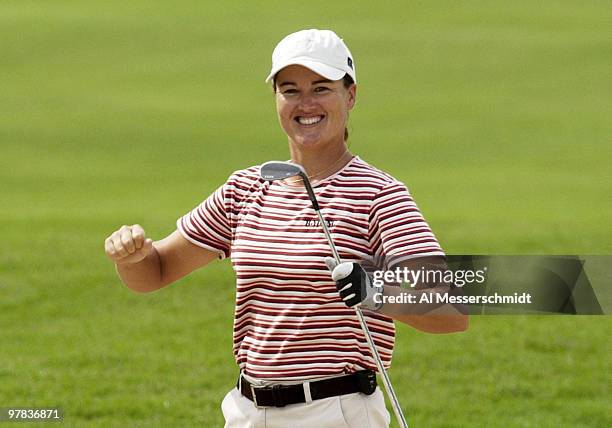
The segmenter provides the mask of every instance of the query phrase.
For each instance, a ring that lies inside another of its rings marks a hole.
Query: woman
[[[237,386],[227,394],[222,404],[227,427],[273,426],[360,427],[385,427],[390,421],[380,389],[371,387],[376,367],[352,306],[360,303],[385,366],[389,367],[394,343],[394,318],[426,332],[463,331],[467,325],[465,316],[423,316],[400,305],[381,304],[372,297],[370,282],[359,283],[355,276],[362,269],[354,263],[386,256],[388,266],[444,265],[444,254],[403,184],[347,151],[347,118],[356,101],[356,75],[352,55],[342,40],[330,30],[303,30],[285,37],[274,50],[272,68],[267,81],[272,81],[280,125],[288,137],[291,160],[306,169],[344,264],[328,269],[324,259],[331,253],[301,181],[290,179],[268,183],[260,178],[258,166],[234,172],[220,188],[177,222],[177,230],[162,240],[153,242],[139,225],[123,226],[105,241],[106,254],[115,262],[122,281],[136,292],[150,292],[165,286],[218,258],[230,257],[237,276],[236,308],[234,326],[234,354],[241,373]],[[384,294],[397,294],[400,288],[384,285]]]

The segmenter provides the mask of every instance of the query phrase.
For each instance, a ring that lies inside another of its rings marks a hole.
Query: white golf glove
[[[377,303],[373,300],[376,293],[382,295],[383,288],[375,287],[366,272],[358,263],[352,262],[345,262],[338,265],[332,257],[325,257],[325,263],[332,274],[332,278],[336,283],[336,287],[343,302],[349,307],[358,306],[365,309],[376,311],[380,309],[383,302]]]

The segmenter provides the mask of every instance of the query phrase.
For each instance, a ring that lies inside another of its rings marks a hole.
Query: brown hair
[[[344,87],[348,89],[354,82],[353,78],[352,78],[348,73],[343,76],[343,83]],[[348,140],[349,133],[347,128],[345,126],[344,135],[344,141]],[[273,91],[276,93],[276,76],[274,76],[272,86]]]

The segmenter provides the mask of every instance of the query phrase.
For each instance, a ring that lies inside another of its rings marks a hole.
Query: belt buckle
[[[271,407],[285,407],[286,404],[281,393],[279,393],[283,385],[279,384],[265,387],[256,388],[250,383],[251,394],[253,398],[253,403],[257,409],[263,409]],[[271,391],[274,403],[274,406],[266,406],[260,405],[257,401],[256,390],[262,391],[263,390],[267,391]]]
[[[262,406],[260,407],[257,402],[257,399],[255,387],[251,384],[249,382],[249,386],[250,388],[253,401],[254,404],[257,409],[263,408],[265,406]]]

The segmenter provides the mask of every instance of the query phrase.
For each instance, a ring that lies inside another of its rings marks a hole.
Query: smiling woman
[[[351,157],[346,145],[348,134],[346,126],[350,110],[354,107],[356,100],[357,82],[353,56],[344,42],[332,30],[304,30],[288,35],[275,48],[272,57],[272,68],[266,81],[272,80],[276,98],[276,104],[279,121],[288,138],[292,160],[303,166],[312,180],[334,173],[349,161]]]
[[[416,271],[423,263],[443,267],[445,255],[404,184],[350,153],[346,144],[348,116],[356,101],[357,82],[353,57],[344,42],[333,31],[308,29],[288,35],[276,46],[272,58],[272,68],[267,80],[273,82],[279,122],[287,137],[291,159],[309,179],[342,262],[336,266],[325,261],[330,249],[301,179],[266,181],[260,176],[260,165],[234,172],[214,193],[177,221],[177,230],[162,240],[153,242],[139,225],[124,226],[107,238],[105,248],[125,285],[138,292],[154,291],[177,280],[217,258],[231,257],[236,276],[236,303],[234,325],[234,356],[240,372],[237,384],[226,396],[221,404],[227,427],[281,426],[336,427],[387,427],[391,420],[381,391],[376,385],[377,363],[370,351],[354,307],[360,306],[385,370],[390,367],[395,338],[394,319],[423,331],[441,333],[466,330],[467,318],[448,307],[430,307],[437,315],[408,311],[409,306],[382,305],[374,300],[375,287],[358,262],[386,259],[388,270],[401,265]],[[384,285],[382,289],[385,296],[397,295],[399,287]]]
[[[356,84],[345,86],[342,79],[334,81],[324,78],[306,67],[299,65],[290,65],[279,71],[275,79],[277,112],[279,121],[289,140],[292,159],[305,167],[312,179],[316,179],[321,176],[322,171],[332,172],[330,166],[325,164],[341,159],[347,162],[350,158],[345,140],[349,109],[353,108],[356,98]],[[339,164],[335,167],[343,166]]]
[[[277,104],[279,119],[286,133],[288,132],[286,127],[283,124],[283,117],[281,112],[281,108],[283,101],[296,103],[296,96],[299,90],[293,87],[297,84],[290,80],[277,82],[277,75],[273,80],[273,89],[277,97]],[[312,92],[320,94],[324,94],[331,91],[338,93],[337,81],[332,81],[328,79],[317,79],[318,75],[306,68],[298,66],[290,66],[285,69],[288,70],[296,68],[298,73],[306,71],[313,75],[310,79],[316,79],[311,81],[311,85],[321,85],[317,87],[313,87]],[[351,102],[348,109],[352,109],[355,103],[356,89],[355,83],[353,79],[349,74],[345,74],[342,80],[343,86],[352,98]],[[316,123],[324,117],[320,117],[309,118],[307,116],[303,118],[296,117],[295,120],[304,125]],[[348,130],[345,125],[343,140],[348,141]],[[278,95],[283,95],[284,99],[278,100]],[[346,112],[345,123],[348,119],[348,111]],[[278,76],[285,77],[283,71]]]

